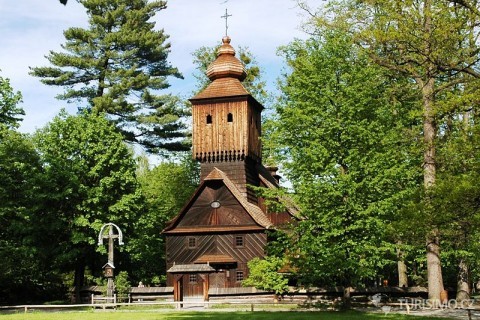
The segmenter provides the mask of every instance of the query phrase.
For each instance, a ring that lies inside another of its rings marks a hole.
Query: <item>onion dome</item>
[[[209,65],[206,73],[211,81],[222,78],[235,78],[242,81],[246,78],[246,71],[244,66],[240,60],[235,57],[235,52],[234,48],[230,44],[231,40],[229,36],[225,36],[222,40],[223,43],[219,49],[216,60]]]

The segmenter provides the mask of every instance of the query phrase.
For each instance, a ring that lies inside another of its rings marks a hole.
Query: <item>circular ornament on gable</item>
[[[221,205],[219,201],[216,200],[210,203],[210,205],[211,207],[215,209],[220,207]]]

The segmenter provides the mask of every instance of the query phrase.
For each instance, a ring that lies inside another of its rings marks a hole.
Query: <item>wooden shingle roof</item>
[[[199,93],[190,100],[195,100],[213,98],[227,97],[240,96],[248,96],[249,94],[240,81],[236,78],[222,78],[214,81],[208,85],[206,89]]]
[[[246,70],[243,64],[240,60],[235,57],[235,52],[234,48],[230,44],[231,40],[229,36],[222,37],[222,44],[218,51],[216,60],[211,63],[207,68],[206,74],[210,80],[214,81],[214,80],[227,77],[230,78],[236,78],[242,81],[246,78]]]
[[[206,99],[211,98],[220,98],[236,96],[249,96],[249,92],[244,87],[241,82],[246,78],[246,71],[242,62],[235,57],[235,51],[230,44],[231,39],[227,36],[222,39],[223,45],[219,48],[217,58],[208,66],[206,74],[212,82],[205,89],[190,100]]]
[[[236,263],[237,262],[235,259],[228,255],[222,254],[204,254],[196,260],[195,259],[194,263],[202,263],[213,264],[217,263],[226,264]]]
[[[176,264],[171,267],[171,268],[166,271],[169,273],[206,273],[215,272],[215,269],[210,266],[207,264]]]

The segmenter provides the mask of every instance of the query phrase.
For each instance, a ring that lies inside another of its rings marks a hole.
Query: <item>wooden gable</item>
[[[184,215],[177,225],[178,227],[201,226],[238,225],[256,225],[255,221],[251,217],[221,180],[214,180],[206,183]],[[217,200],[220,206],[217,208],[212,208],[211,203]]]
[[[172,233],[226,231],[255,230],[265,229],[271,226],[270,220],[265,215],[258,206],[248,202],[238,189],[223,172],[215,168],[202,182],[189,202],[171,222],[169,226],[162,232],[167,233]],[[218,202],[218,209],[211,205],[213,202]]]

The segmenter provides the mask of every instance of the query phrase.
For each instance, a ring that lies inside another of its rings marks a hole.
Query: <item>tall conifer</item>
[[[168,37],[163,30],[155,30],[155,22],[151,21],[155,13],[166,8],[166,1],[130,0],[80,0],[79,2],[85,7],[89,18],[89,28],[71,27],[64,32],[66,43],[62,45],[63,52],[51,51],[46,57],[53,66],[31,68],[31,74],[41,78],[44,84],[65,87],[65,92],[56,97],[70,102],[77,101],[82,102],[79,109],[87,108],[96,112],[105,112],[123,134],[127,141],[139,143],[151,151],[161,148],[172,150],[186,149],[183,143],[185,125],[181,119],[187,112],[178,99],[170,95],[159,94],[159,90],[169,88],[167,78],[171,76],[181,78],[181,74],[167,62],[170,45],[167,41]],[[85,99],[88,103],[85,108]]]

